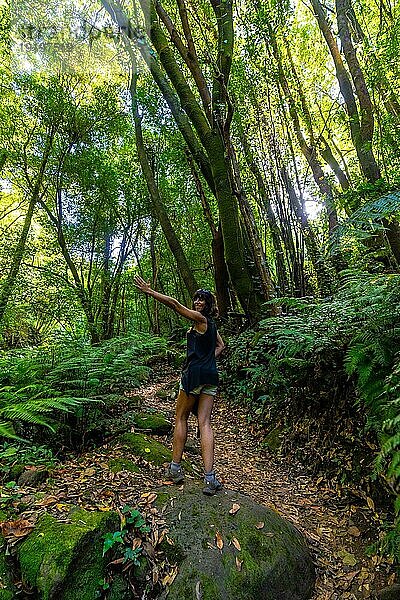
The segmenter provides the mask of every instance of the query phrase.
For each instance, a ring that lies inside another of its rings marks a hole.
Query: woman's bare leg
[[[195,402],[195,397],[192,395],[187,395],[185,391],[181,389],[178,395],[176,407],[175,424],[173,439],[173,462],[179,464],[181,461],[187,437],[187,421]]]
[[[199,399],[198,414],[198,422],[200,431],[201,439],[202,456],[204,465],[204,469],[206,473],[212,472],[214,460],[214,437],[211,425],[211,416],[214,403],[214,396],[205,394],[201,394]]]

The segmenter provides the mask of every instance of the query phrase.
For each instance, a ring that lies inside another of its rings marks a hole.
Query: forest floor
[[[267,453],[260,448],[256,436],[247,420],[245,412],[236,407],[232,408],[223,397],[217,397],[213,419],[216,444],[216,469],[226,488],[238,490],[257,502],[273,509],[293,523],[305,536],[316,565],[317,575],[316,591],[313,600],[336,600],[374,598],[373,593],[392,583],[395,576],[390,562],[375,554],[367,557],[366,550],[379,537],[381,516],[377,513],[371,499],[354,490],[352,495],[331,485],[320,476],[317,481],[309,477],[300,465],[289,464],[283,459]],[[48,511],[60,516],[68,503],[78,504],[86,508],[103,510],[120,509],[126,504],[134,506],[162,485],[164,479],[162,470],[142,461],[140,474],[127,472],[113,473],[107,468],[109,459],[121,457],[121,450],[111,445],[106,445],[71,458],[55,470],[46,486],[41,500],[35,500],[30,513]],[[173,421],[174,401],[169,397],[161,398],[156,395],[159,390],[171,388],[177,379],[177,373],[167,367],[162,373],[155,369],[152,382],[131,393],[142,398],[141,410],[155,410]],[[196,466],[195,475],[201,476],[201,462],[199,441],[196,437],[195,419],[191,417],[189,424],[189,438],[186,459]],[[171,436],[158,439],[171,447]],[[157,527],[157,519],[153,519],[153,526]],[[23,517],[30,518],[26,512]]]

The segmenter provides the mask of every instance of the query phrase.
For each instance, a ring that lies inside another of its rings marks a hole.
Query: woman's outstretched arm
[[[206,317],[199,312],[188,308],[181,304],[174,298],[167,296],[156,291],[151,288],[149,283],[146,283],[138,274],[134,278],[135,286],[142,292],[153,297],[155,299],[173,310],[182,316],[192,321],[200,323],[207,323]]]

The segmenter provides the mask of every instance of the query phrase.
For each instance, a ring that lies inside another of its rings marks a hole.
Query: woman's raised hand
[[[138,275],[134,275],[134,282],[135,286],[142,292],[147,294],[150,289],[150,283],[146,283],[143,278]]]

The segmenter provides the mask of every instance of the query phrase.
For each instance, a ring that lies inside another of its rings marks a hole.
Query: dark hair
[[[193,304],[196,299],[200,299],[205,301],[205,306],[203,312],[204,316],[213,318],[218,317],[218,309],[215,296],[208,290],[204,289],[200,289],[195,292],[193,299]]]

